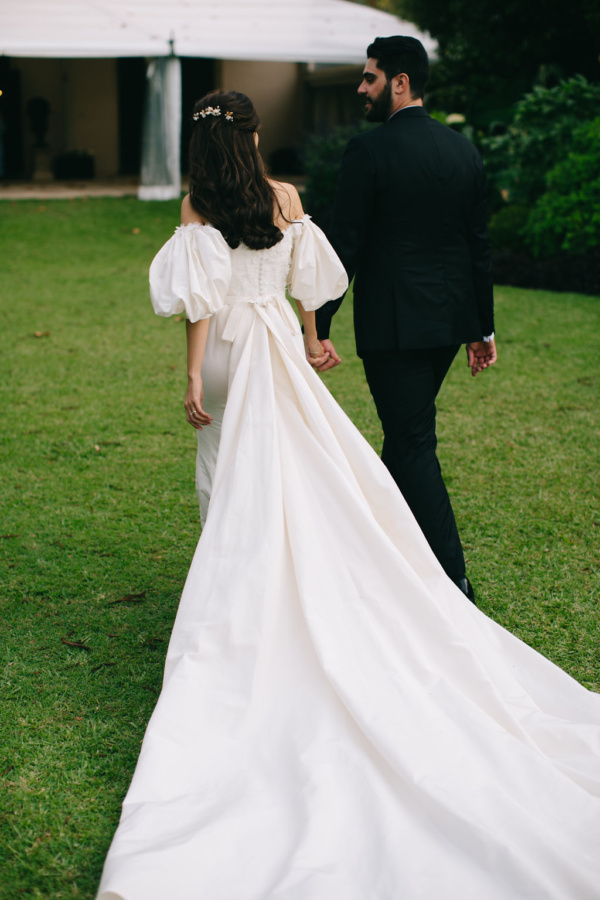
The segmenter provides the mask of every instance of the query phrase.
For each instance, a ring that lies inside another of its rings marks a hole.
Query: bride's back
[[[288,279],[294,244],[294,230],[303,227],[299,224],[293,224],[283,231],[283,237],[275,246],[254,251],[243,244],[231,252],[231,280],[227,298],[227,303],[250,302],[262,305],[274,300],[285,300],[285,290]]]
[[[300,219],[304,214],[301,200],[297,190],[294,185],[267,179],[275,194],[275,201],[273,207],[272,222],[277,229],[283,233],[290,227],[294,221]],[[199,214],[192,204],[189,193],[182,200],[181,215],[181,224],[186,225],[195,223],[202,224],[211,224],[216,227],[208,218]]]
[[[283,232],[293,219],[302,214],[301,204],[294,186],[281,184],[267,179],[258,147],[258,132],[260,120],[250,99],[239,92],[211,92],[195,104],[193,115],[194,123],[190,145],[190,192],[182,207],[182,224],[209,223],[219,230],[231,248],[235,249],[243,243],[250,249],[257,250],[273,247],[282,240]]]

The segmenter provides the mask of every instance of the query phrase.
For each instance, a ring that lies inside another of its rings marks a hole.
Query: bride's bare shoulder
[[[197,212],[193,207],[190,200],[190,196],[188,193],[183,199],[181,207],[181,224],[184,225],[196,223],[206,224],[206,220],[201,216]]]
[[[283,216],[288,221],[303,217],[303,210],[301,200],[298,192],[294,185],[288,183],[278,182],[269,178],[269,182],[273,188]]]

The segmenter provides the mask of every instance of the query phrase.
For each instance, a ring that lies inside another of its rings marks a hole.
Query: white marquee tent
[[[140,197],[160,199],[179,195],[180,77],[177,56],[345,64],[363,62],[367,43],[377,35],[404,34],[420,38],[431,56],[435,54],[435,41],[414,26],[382,11],[345,0],[18,0],[0,0],[0,54],[15,57],[150,57],[149,84]]]
[[[420,37],[429,53],[435,52],[435,41],[418,31],[414,25],[378,10],[344,0],[17,0],[0,0],[0,55],[35,57],[154,57],[170,55],[170,39],[178,56],[305,62],[352,63],[362,62],[366,45],[374,36],[399,33]]]

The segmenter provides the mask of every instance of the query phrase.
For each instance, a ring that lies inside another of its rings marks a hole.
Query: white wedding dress
[[[289,228],[278,245],[263,251],[230,250],[217,230],[200,224],[179,228],[155,259],[151,272],[152,298],[159,315],[185,311],[192,320],[212,315],[203,373],[206,405],[217,423],[199,433],[207,463],[197,473],[204,517],[209,493],[211,505],[186,583],[168,651],[163,690],[148,727],[120,823],[107,858],[99,892],[100,900],[559,900],[600,899],[600,699],[485,616],[446,578],[385,467],[330,395],[304,357],[302,339],[284,287],[310,309],[343,292],[346,278],[323,234],[306,217]]]

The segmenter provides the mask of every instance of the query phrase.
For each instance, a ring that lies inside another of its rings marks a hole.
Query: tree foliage
[[[552,88],[536,87],[516,104],[513,120],[504,134],[482,139],[481,145],[487,172],[491,183],[513,203],[532,205],[545,190],[547,173],[559,162],[563,160],[572,148],[574,132],[584,123],[594,119],[600,111],[600,85],[589,84],[582,76],[576,76]]]
[[[481,116],[486,108],[509,104],[536,82],[547,85],[574,74],[582,74],[592,81],[600,80],[600,4],[595,0],[573,0],[567,5],[561,0],[545,0],[541,3],[527,3],[519,0],[381,0],[379,6],[413,22],[433,36],[439,43],[439,62],[434,69],[431,86],[434,104],[439,107]]]
[[[598,247],[600,243],[600,117],[576,129],[572,139],[572,150],[546,176],[546,190],[538,200],[530,214],[524,233],[526,241],[537,257],[547,257],[563,251],[569,254],[580,254]]]

